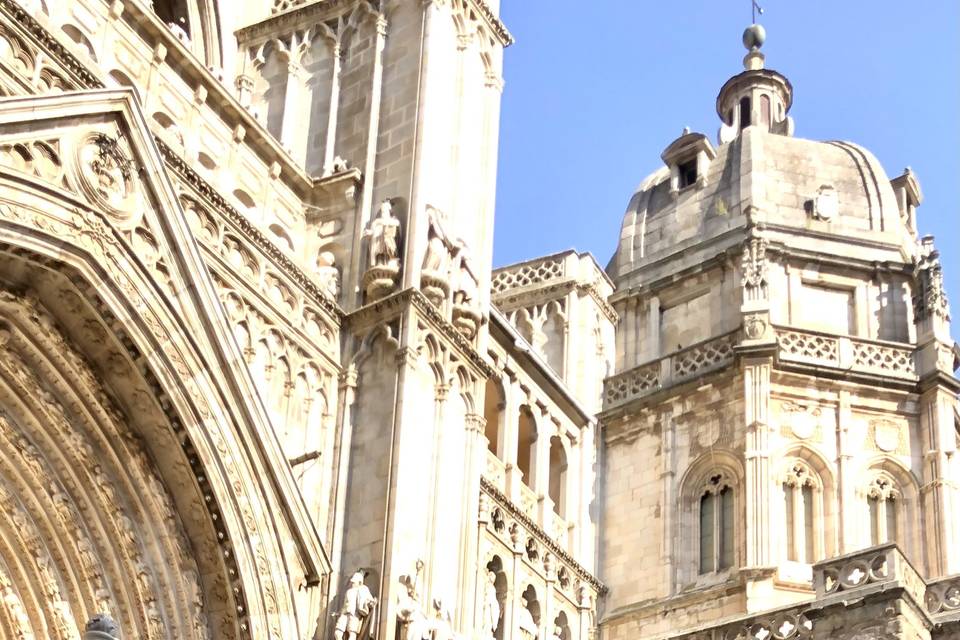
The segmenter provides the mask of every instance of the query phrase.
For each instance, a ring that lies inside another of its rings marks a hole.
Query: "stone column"
[[[482,592],[485,582],[476,581],[477,573],[472,566],[474,558],[478,556],[479,536],[473,536],[475,518],[480,511],[480,480],[485,464],[487,444],[484,434],[486,421],[482,416],[470,413],[466,415],[464,428],[466,432],[465,462],[462,504],[461,568],[454,624],[463,634],[468,634],[474,626],[477,591]]]
[[[296,160],[301,164],[305,161],[306,147],[306,137],[304,133],[305,124],[300,114],[308,102],[306,95],[306,87],[307,73],[299,59],[294,58],[292,52],[287,59],[287,77],[285,89],[280,139],[281,144],[291,155]]]
[[[954,413],[956,405],[956,390],[937,385],[929,389],[920,398],[920,422],[922,449],[924,453],[923,473],[921,491],[921,504],[925,522],[928,577],[939,577],[960,572],[960,461],[958,457],[954,424]]]
[[[849,430],[852,423],[850,392],[841,390],[838,395],[836,434],[838,457],[838,484],[839,502],[837,527],[838,533],[839,553],[843,554],[852,552],[862,548],[857,515],[858,505],[856,484],[857,478],[854,457],[861,443],[851,441]]]
[[[752,568],[769,567],[772,563],[770,533],[771,516],[769,438],[768,412],[772,359],[768,357],[745,357],[743,366],[746,433],[745,457],[746,463],[745,493],[746,511],[746,566]]]
[[[332,46],[333,66],[331,82],[330,101],[325,146],[323,169],[324,176],[333,173],[333,163],[335,156],[335,151],[339,109],[340,83],[342,67],[342,48],[339,41],[335,41]]]

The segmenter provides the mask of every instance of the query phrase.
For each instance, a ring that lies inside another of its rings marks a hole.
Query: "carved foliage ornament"
[[[948,322],[950,318],[949,302],[944,288],[942,268],[938,251],[934,248],[932,236],[927,236],[922,240],[916,266],[916,289],[913,297],[916,319],[921,321],[931,317],[936,317]]]
[[[741,261],[742,275],[742,284],[748,299],[765,299],[767,294],[768,276],[768,267],[766,257],[767,241],[761,237],[752,237],[745,242]]]
[[[90,200],[117,222],[131,222],[139,215],[138,198],[138,188],[134,164],[129,158],[120,140],[99,131],[81,136],[75,144],[75,170],[79,187]]]

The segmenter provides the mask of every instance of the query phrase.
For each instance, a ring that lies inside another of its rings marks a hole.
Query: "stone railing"
[[[506,492],[506,468],[505,463],[489,450],[486,453],[486,462],[485,466],[484,477],[492,483],[499,491]]]
[[[738,330],[724,335],[704,341],[678,351],[658,360],[642,364],[627,371],[606,379],[604,383],[604,408],[610,408],[686,381],[726,365],[733,360]]]
[[[803,604],[766,612],[756,615],[740,619],[732,623],[722,624],[708,629],[698,630],[675,636],[669,636],[671,640],[797,640],[814,637],[814,629],[815,621],[805,614],[805,610],[809,608],[809,604]]]
[[[520,508],[532,521],[538,522],[537,511],[538,499],[536,493],[525,484],[519,483],[520,503]]]
[[[777,328],[778,354],[781,361],[801,363],[912,380],[917,378],[913,349],[904,345],[793,329]]]
[[[495,271],[491,281],[492,294],[495,296],[516,288],[528,286],[563,278],[565,273],[563,256],[555,256],[536,261],[523,263]]]
[[[931,616],[950,615],[960,615],[960,573],[931,581],[927,584],[925,598],[925,605],[928,612]]]
[[[926,586],[920,575],[913,567],[894,543],[888,543],[814,564],[813,570],[813,581],[818,599],[842,593],[897,581],[913,598],[917,604],[924,604]]]

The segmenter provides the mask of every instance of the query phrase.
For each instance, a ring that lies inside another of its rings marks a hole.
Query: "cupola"
[[[748,51],[743,61],[744,71],[729,79],[722,87],[717,98],[716,109],[722,121],[718,136],[721,145],[735,139],[741,131],[750,126],[760,127],[766,131],[782,135],[792,136],[794,128],[792,119],[787,114],[792,104],[793,89],[786,77],[776,71],[764,68],[765,56],[760,50],[766,39],[765,29],[760,24],[753,24],[744,31],[743,42]]]

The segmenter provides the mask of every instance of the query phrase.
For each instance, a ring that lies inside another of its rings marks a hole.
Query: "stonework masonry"
[[[604,269],[592,255],[571,250],[492,269],[493,214],[504,50],[514,41],[494,0],[0,0],[0,638],[13,640],[228,639],[418,640],[777,639],[960,639],[960,383],[938,250],[915,230],[921,184],[910,170],[890,180],[871,153],[852,143],[794,138],[788,78],[765,67],[762,27],[747,29],[744,70],[723,84],[715,104],[722,124],[716,139],[687,130],[660,154],[664,164],[630,197],[615,255]]]

